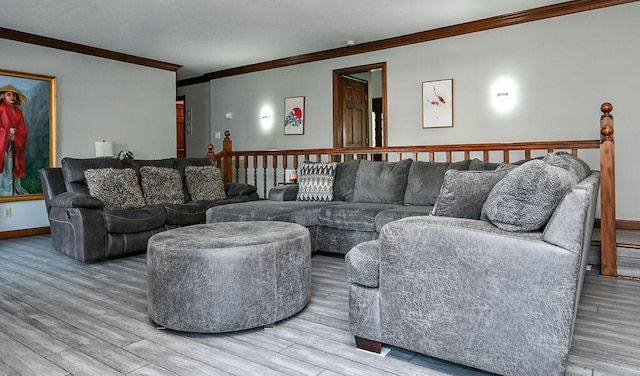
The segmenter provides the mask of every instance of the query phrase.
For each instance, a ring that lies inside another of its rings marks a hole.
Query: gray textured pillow
[[[408,174],[412,163],[412,159],[406,159],[398,162],[386,162],[362,160],[360,163],[356,174],[355,187],[353,198],[353,202],[389,203],[390,204],[402,204],[404,198]]]
[[[298,181],[298,191],[296,199],[299,201],[333,201],[333,188],[337,162],[322,163],[312,162],[304,162],[300,170]]]
[[[543,158],[544,162],[550,165],[560,167],[573,173],[577,176],[578,181],[581,181],[591,174],[591,169],[583,160],[572,155],[566,152],[561,151],[551,154],[549,154]]]
[[[542,228],[548,221],[555,209],[566,193],[577,181],[574,174],[562,168],[549,165],[540,160],[532,160],[513,170],[493,187],[482,209],[481,218],[488,220],[496,226],[507,231],[518,232],[533,231]]]
[[[353,159],[352,161],[337,164],[336,169],[333,191],[334,195],[334,200],[341,201],[346,201],[350,202],[353,201],[353,197],[355,186],[356,175],[360,160],[358,159]]]
[[[483,161],[477,158],[475,158],[470,161],[469,170],[489,171],[493,171],[494,170],[498,167],[499,163],[490,162],[486,161]]]
[[[411,166],[409,173],[404,202],[405,205],[420,205],[425,206],[430,205],[434,205],[439,195],[444,179],[445,172],[450,169],[463,170],[468,170],[472,160],[465,160],[451,163],[447,162],[437,162],[415,161]]]
[[[140,170],[142,190],[147,204],[149,205],[163,203],[180,204],[185,202],[182,184],[182,179],[178,170],[172,168],[149,166],[142,166]]]
[[[99,169],[86,169],[84,173],[90,195],[96,197],[104,203],[104,208],[108,210],[124,210],[140,208],[146,206],[145,201],[135,173],[132,169],[123,169],[101,168]]]
[[[220,169],[215,166],[187,166],[185,169],[185,178],[188,192],[193,201],[204,200],[214,201],[219,200],[226,199],[226,194],[224,188],[224,183],[222,178]]]
[[[492,171],[467,171],[449,170],[445,172],[444,181],[439,195],[432,212],[432,215],[441,216],[474,219],[480,219],[482,208],[493,187],[509,173],[508,169]]]

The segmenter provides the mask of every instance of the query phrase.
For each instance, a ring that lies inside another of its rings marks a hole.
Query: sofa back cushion
[[[147,166],[167,168],[173,168],[173,163],[172,159],[151,159],[147,160],[137,159],[132,159],[126,158],[122,160],[122,162],[126,168],[130,168],[134,170],[139,180],[141,179],[141,173],[140,168]]]
[[[444,179],[445,172],[450,169],[463,170],[468,170],[471,160],[465,160],[458,162],[437,162],[415,161],[410,168],[404,201],[404,205],[435,205],[437,199],[439,195]]]
[[[353,202],[366,202],[377,203],[402,204],[403,202],[407,185],[407,180],[412,163],[412,159],[407,159],[397,162],[386,162],[362,160],[359,164],[356,175],[354,192],[353,197]]]
[[[359,159],[353,159],[351,161],[337,164],[336,169],[333,191],[333,199],[336,201],[345,201],[349,202],[353,201],[353,197],[355,186],[356,175],[360,161]]]
[[[82,159],[66,157],[62,159],[62,172],[66,189],[69,192],[74,192],[86,194],[90,194],[85,175],[85,170],[90,169],[98,169],[105,168],[122,169],[123,165],[119,159],[115,158],[90,158]]]

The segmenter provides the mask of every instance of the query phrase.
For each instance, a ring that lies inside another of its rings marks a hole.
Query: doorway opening
[[[176,157],[186,157],[186,143],[185,110],[185,96],[178,96],[176,99],[176,138],[177,142],[176,149]]]
[[[386,62],[378,63],[335,70],[333,72],[333,148],[354,147],[377,147],[386,146],[388,142],[385,115],[387,111],[386,88]]]

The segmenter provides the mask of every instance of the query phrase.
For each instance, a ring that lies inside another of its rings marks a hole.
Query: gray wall
[[[613,103],[616,123],[618,219],[640,220],[640,206],[636,193],[640,178],[636,168],[637,142],[640,138],[640,128],[634,125],[640,118],[640,106],[636,104],[640,79],[637,69],[640,52],[638,46],[640,2],[613,7],[393,49],[214,80],[210,82],[212,133],[230,129],[235,150],[332,147],[332,70],[387,61],[389,145],[407,145],[547,140],[599,139],[599,106],[606,101]],[[446,78],[454,79],[454,128],[421,129],[421,82]],[[306,96],[305,135],[283,136],[283,99],[289,96]],[[517,98],[516,106],[509,112],[498,112],[491,104],[497,93],[491,86],[501,78],[509,78],[516,84],[511,94]],[[260,112],[264,105],[274,110],[273,125],[267,129],[260,125]],[[598,169],[597,153],[588,153],[584,156],[593,169]],[[226,112],[233,112],[233,119],[225,120]],[[220,151],[220,143],[216,141],[216,150]]]
[[[94,157],[94,142],[105,139],[113,141],[116,155],[122,149],[131,150],[137,158],[155,158],[176,156],[175,117],[175,73],[131,64],[17,42],[0,39],[0,69],[53,76],[57,77],[57,165],[62,157]],[[5,203],[0,203],[0,213],[4,213],[4,208],[12,207],[12,218],[0,217],[0,231],[48,226],[44,203],[42,200]]]

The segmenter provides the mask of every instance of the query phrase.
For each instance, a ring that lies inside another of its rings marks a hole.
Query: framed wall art
[[[0,70],[0,202],[43,199],[41,182],[39,176],[39,169],[46,167],[55,167],[56,161],[56,78],[49,76],[4,70]]]
[[[284,107],[284,135],[300,135],[304,134],[305,105],[305,96],[299,96],[297,97],[289,97],[285,98]]]
[[[427,81],[422,83],[422,113],[423,117],[422,128],[429,128],[453,127],[453,79],[443,79],[445,80]]]

